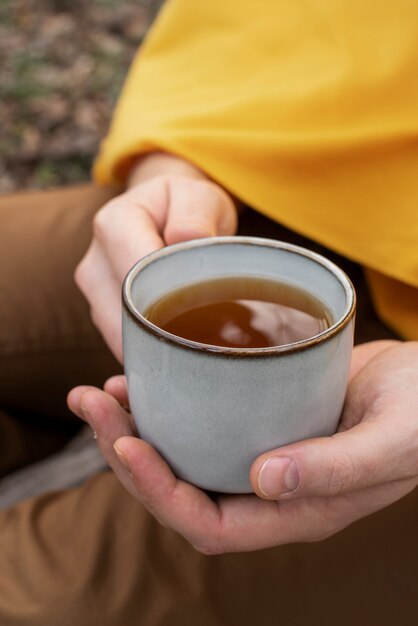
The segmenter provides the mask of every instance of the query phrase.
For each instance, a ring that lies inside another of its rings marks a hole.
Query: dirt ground
[[[41,188],[77,183],[88,179],[92,162],[100,141],[108,127],[113,107],[133,56],[161,4],[161,0],[0,0],[0,194],[20,189]]]

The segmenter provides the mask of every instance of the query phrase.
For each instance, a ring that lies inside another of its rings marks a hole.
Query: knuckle
[[[192,544],[194,549],[200,553],[206,556],[214,556],[219,555],[224,553],[224,552],[218,543],[212,542],[203,541],[201,542],[197,542]]]
[[[349,454],[343,453],[339,453],[334,458],[329,478],[328,487],[329,495],[338,495],[352,489],[355,481],[355,470],[354,463]]]
[[[332,514],[326,515],[321,528],[317,529],[313,532],[311,532],[309,538],[307,539],[307,543],[316,543],[321,542],[328,539],[335,534],[341,530],[343,526],[336,523],[334,519],[332,519]]]
[[[223,189],[216,183],[212,181],[200,181],[201,186],[205,189],[208,198],[211,202],[214,208],[226,210],[232,202],[228,193]]]
[[[114,215],[119,205],[119,200],[111,200],[95,214],[92,225],[93,233],[96,238],[100,240],[104,238],[107,234],[112,223]]]
[[[223,554],[227,552],[227,546],[228,542],[225,539],[225,528],[220,517],[218,522],[211,532],[203,536],[198,537],[194,543],[193,541],[193,547],[199,552],[207,556],[213,556]]]
[[[324,524],[323,528],[311,533],[310,535],[306,540],[307,543],[317,543],[325,540],[329,538],[338,531],[332,526],[327,526]]]
[[[107,224],[107,215],[104,209],[99,210],[93,218],[92,228],[94,237],[98,239],[103,239],[103,234],[106,228]]]
[[[75,269],[74,274],[74,280],[78,288],[82,291],[85,283],[86,270],[87,270],[86,266],[86,262],[83,258],[78,264]]]

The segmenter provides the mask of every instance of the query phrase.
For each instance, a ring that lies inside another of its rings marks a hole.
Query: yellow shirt
[[[119,101],[108,137],[104,141],[95,164],[95,178],[104,184],[124,181],[132,156],[158,149],[177,154],[196,164],[235,195],[264,214],[366,266],[377,309],[383,319],[406,338],[418,339],[418,6],[416,0],[319,0],[168,0],[134,62]]]

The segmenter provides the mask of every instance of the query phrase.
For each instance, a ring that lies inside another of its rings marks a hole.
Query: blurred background
[[[16,190],[67,185],[89,180],[91,165],[101,138],[105,135],[114,105],[133,56],[144,37],[163,0],[0,0],[0,194]]]

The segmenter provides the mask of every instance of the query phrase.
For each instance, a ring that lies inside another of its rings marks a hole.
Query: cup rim
[[[167,246],[151,253],[140,259],[128,272],[125,278],[122,289],[122,304],[126,312],[133,321],[147,331],[160,339],[180,347],[208,353],[233,356],[259,357],[281,354],[289,354],[316,346],[330,339],[343,330],[354,316],[356,307],[356,296],[354,286],[344,271],[326,257],[302,247],[282,241],[266,238],[246,236],[217,236],[190,240]],[[342,316],[333,324],[322,332],[307,339],[282,345],[257,348],[242,348],[218,346],[203,343],[180,337],[162,329],[151,322],[136,309],[131,296],[132,286],[138,274],[150,264],[174,253],[195,248],[217,245],[232,245],[252,245],[279,249],[303,256],[317,263],[333,274],[345,291],[347,302]]]

